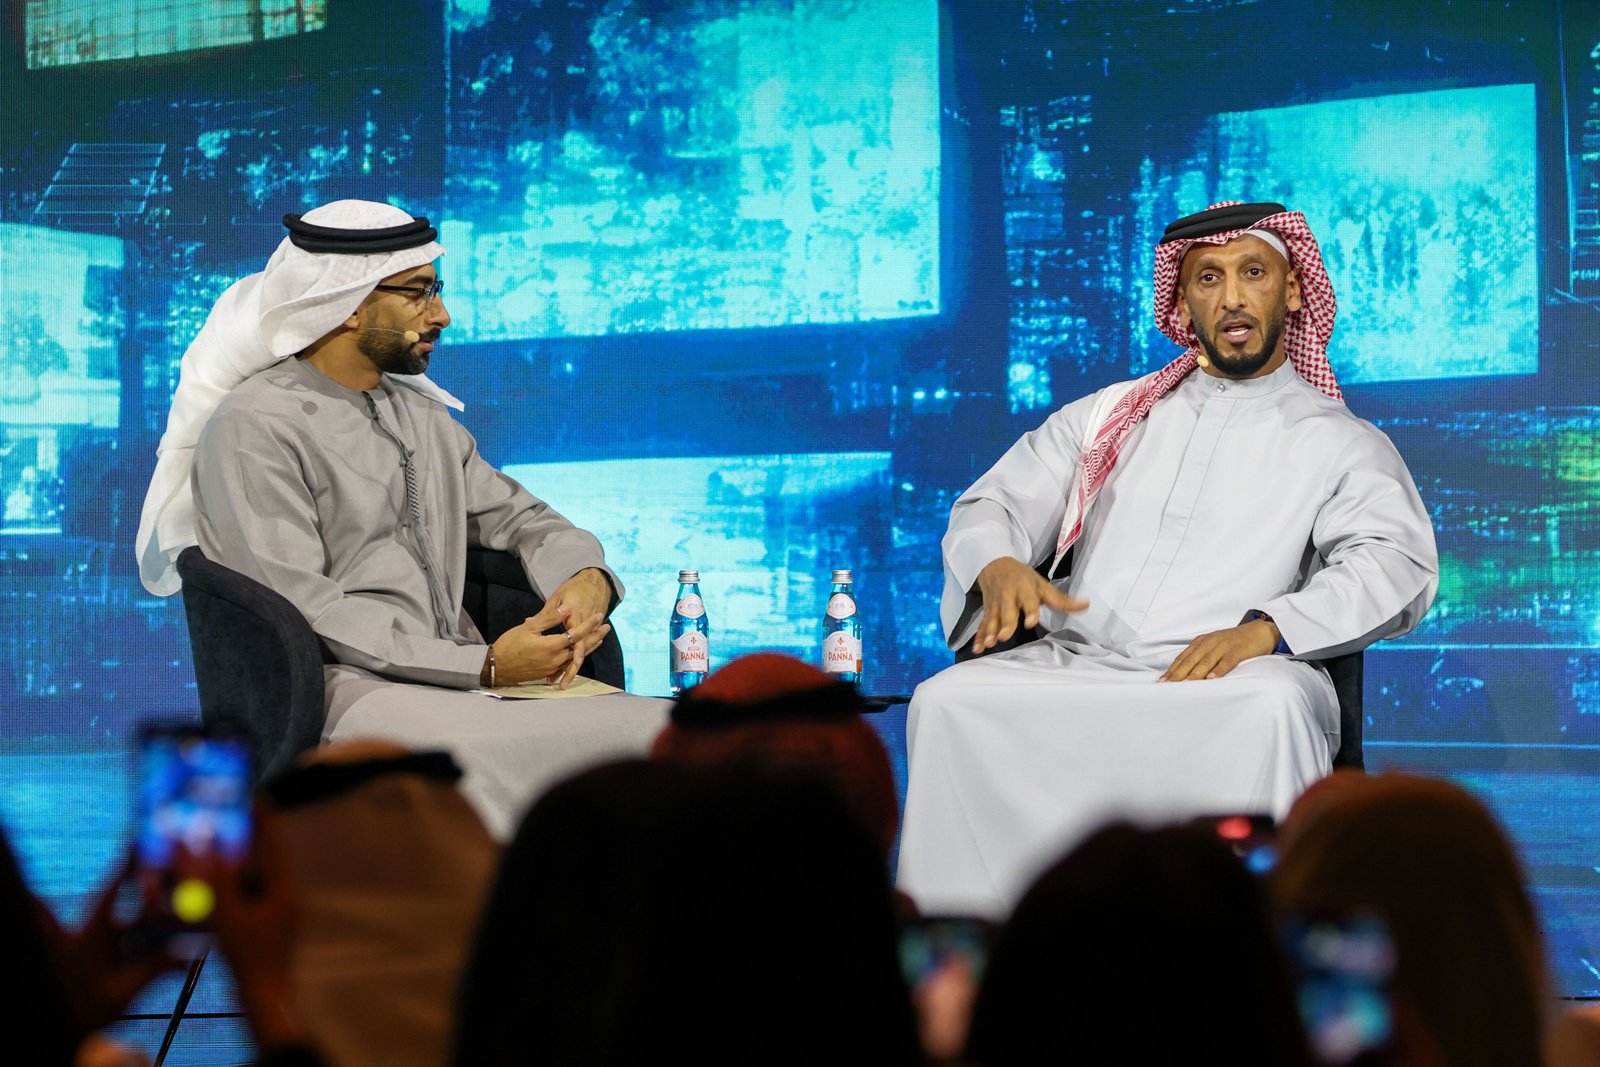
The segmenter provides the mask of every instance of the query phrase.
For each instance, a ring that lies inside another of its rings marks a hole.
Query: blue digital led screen
[[[14,48],[0,151],[0,811],[38,885],[69,914],[79,908],[120,840],[126,740],[135,720],[197,707],[181,604],[148,595],[133,576],[133,531],[184,349],[229,281],[259,268],[283,234],[280,216],[345,196],[387,200],[440,224],[451,323],[429,373],[467,403],[462,417],[484,455],[600,538],[629,591],[615,618],[634,692],[665,691],[668,615],[679,567],[698,567],[712,628],[713,666],[761,647],[815,658],[831,569],[852,568],[865,620],[865,687],[899,695],[951,661],[938,629],[939,544],[952,500],[1020,434],[1086,391],[1161,366],[1178,353],[1150,322],[1152,246],[1169,220],[1221,199],[1278,200],[1304,212],[1320,241],[1341,306],[1331,354],[1353,410],[1384,428],[1407,461],[1434,521],[1444,569],[1437,606],[1416,632],[1365,655],[1368,764],[1452,774],[1495,806],[1529,864],[1559,990],[1598,995],[1600,801],[1590,775],[1600,742],[1600,210],[1600,17],[1590,4],[1211,2],[652,0],[339,0],[317,33],[121,64],[116,86],[89,81],[93,63],[33,71]],[[109,37],[82,45],[85,56],[122,48]]]
[[[17,223],[0,223],[0,335],[0,432],[4,433],[4,452],[0,454],[0,497],[3,501],[3,530],[59,533],[67,478],[75,452],[91,441],[111,442],[118,424],[121,387],[118,354],[125,322],[118,299],[123,265],[123,243],[117,237],[67,232]]]
[[[1129,278],[1135,301],[1149,305],[1154,246],[1168,217],[1216,192],[1231,199],[1279,201],[1302,211],[1316,236],[1339,305],[1329,357],[1343,384],[1526,374],[1538,370],[1536,140],[1535,86],[1520,84],[1389,94],[1216,115],[1195,130],[1192,155],[1150,169],[1139,185],[1140,201],[1168,206],[1167,213],[1144,213],[1135,222],[1137,266]],[[1134,372],[1153,370],[1171,358],[1171,343],[1147,320],[1133,326]]]
[[[1304,204],[1340,303],[1330,358],[1343,384],[1534,373],[1538,368],[1536,142],[1535,86],[1523,84],[1388,95],[1221,115],[1210,131],[1219,146],[1219,171],[1248,198],[1270,187],[1285,203]]]
[[[886,527],[892,513],[892,455],[881,452],[610,460],[574,464],[512,465],[506,472],[563,503],[566,516],[595,534],[638,580],[611,618],[627,648],[631,692],[668,693],[668,662],[662,653],[662,621],[672,613],[677,586],[669,578],[680,568],[714,562],[701,575],[701,593],[707,604],[714,659],[725,661],[731,650],[771,649],[814,660],[820,643],[818,605],[826,600],[834,567],[849,567],[864,599],[885,586],[885,561],[858,537],[862,526]],[[878,615],[877,605],[869,600],[868,621]]]
[[[455,4],[450,23],[452,60],[463,74],[452,87],[442,240],[450,249],[464,336],[481,340],[859,321],[938,312],[939,111],[937,6],[926,0],[791,5],[743,1],[662,5],[652,19],[625,5],[595,17],[581,66],[553,53],[549,34],[510,4]],[[527,111],[551,77],[573,80],[563,122],[529,122]]]
[[[26,0],[27,64],[32,69],[97,61],[155,56],[270,39],[322,28],[326,23],[326,0]]]

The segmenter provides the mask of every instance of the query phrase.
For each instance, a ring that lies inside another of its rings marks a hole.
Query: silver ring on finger
[[[573,647],[575,643],[574,636],[570,630],[565,633],[565,638],[566,644],[569,649]]]

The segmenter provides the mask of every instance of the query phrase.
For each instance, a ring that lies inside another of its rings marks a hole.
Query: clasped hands
[[[564,690],[570,686],[586,657],[595,651],[612,629],[604,620],[611,604],[612,587],[605,573],[595,568],[586,568],[561,585],[538,613],[499,637],[493,644],[496,685],[508,686],[541,679]],[[559,627],[559,632],[545,633]]]
[[[1067,597],[1031,568],[1014,558],[1002,557],[991,562],[979,574],[977,584],[983,600],[984,614],[971,647],[977,655],[1014,636],[1020,615],[1023,626],[1030,629],[1037,626],[1041,607],[1048,606],[1064,612],[1080,611],[1088,607],[1087,601]],[[1163,682],[1218,678],[1224,676],[1245,660],[1274,653],[1281,636],[1275,623],[1267,618],[1256,618],[1241,625],[1197,636],[1157,680]]]

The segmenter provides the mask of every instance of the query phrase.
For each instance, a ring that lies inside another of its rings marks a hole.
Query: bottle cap
[[[841,569],[832,571],[832,584],[850,584],[853,582],[851,570],[846,569]]]
[[[679,580],[680,584],[698,584],[699,580],[699,574],[698,570],[679,570]]]

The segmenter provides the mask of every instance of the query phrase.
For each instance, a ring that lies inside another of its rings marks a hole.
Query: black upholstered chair
[[[1364,653],[1359,651],[1319,661],[1327,671],[1335,689],[1340,711],[1341,738],[1339,750],[1334,755],[1332,763],[1335,768],[1365,769],[1363,747],[1364,711],[1363,697],[1364,675]]]
[[[1326,669],[1335,689],[1340,712],[1341,739],[1339,748],[1331,761],[1335,768],[1365,769],[1363,749],[1364,710],[1363,699],[1364,669],[1364,653],[1358,651],[1316,662]],[[986,650],[981,656],[1008,650],[1042,638],[1045,634],[1039,629],[1024,631],[1020,627],[1012,638]],[[976,657],[968,644],[955,651],[955,660],[959,663]],[[1070,550],[1056,574],[1061,575],[1070,572],[1071,556]],[[1048,581],[1047,564],[1037,569]]]
[[[261,780],[286,769],[298,754],[319,743],[324,719],[323,665],[334,660],[300,612],[281,596],[257,582],[207,558],[196,546],[183,551],[178,561],[202,717],[208,725],[231,730],[248,740]],[[505,552],[469,550],[464,606],[485,638],[492,641],[542,608],[543,600],[531,589],[519,561]],[[621,688],[625,682],[621,645],[614,630],[581,668],[582,674]]]
[[[282,596],[255,581],[205,557],[198,547],[185,548],[177,561],[202,717],[208,727],[226,729],[248,740],[259,780],[285,770],[299,753],[319,743],[324,718],[323,647],[303,615]]]
[[[287,769],[300,753],[320,743],[324,714],[323,665],[334,660],[301,613],[277,592],[206,557],[197,546],[183,550],[177,562],[188,625],[202,719],[209,726],[230,731],[248,740],[259,781]],[[463,605],[481,633],[491,642],[541,609],[545,601],[531,589],[519,560],[505,552],[469,549]],[[579,673],[621,688],[625,684],[621,645],[614,629],[584,664]],[[162,1067],[209,956],[204,951],[190,961],[154,1065]]]

